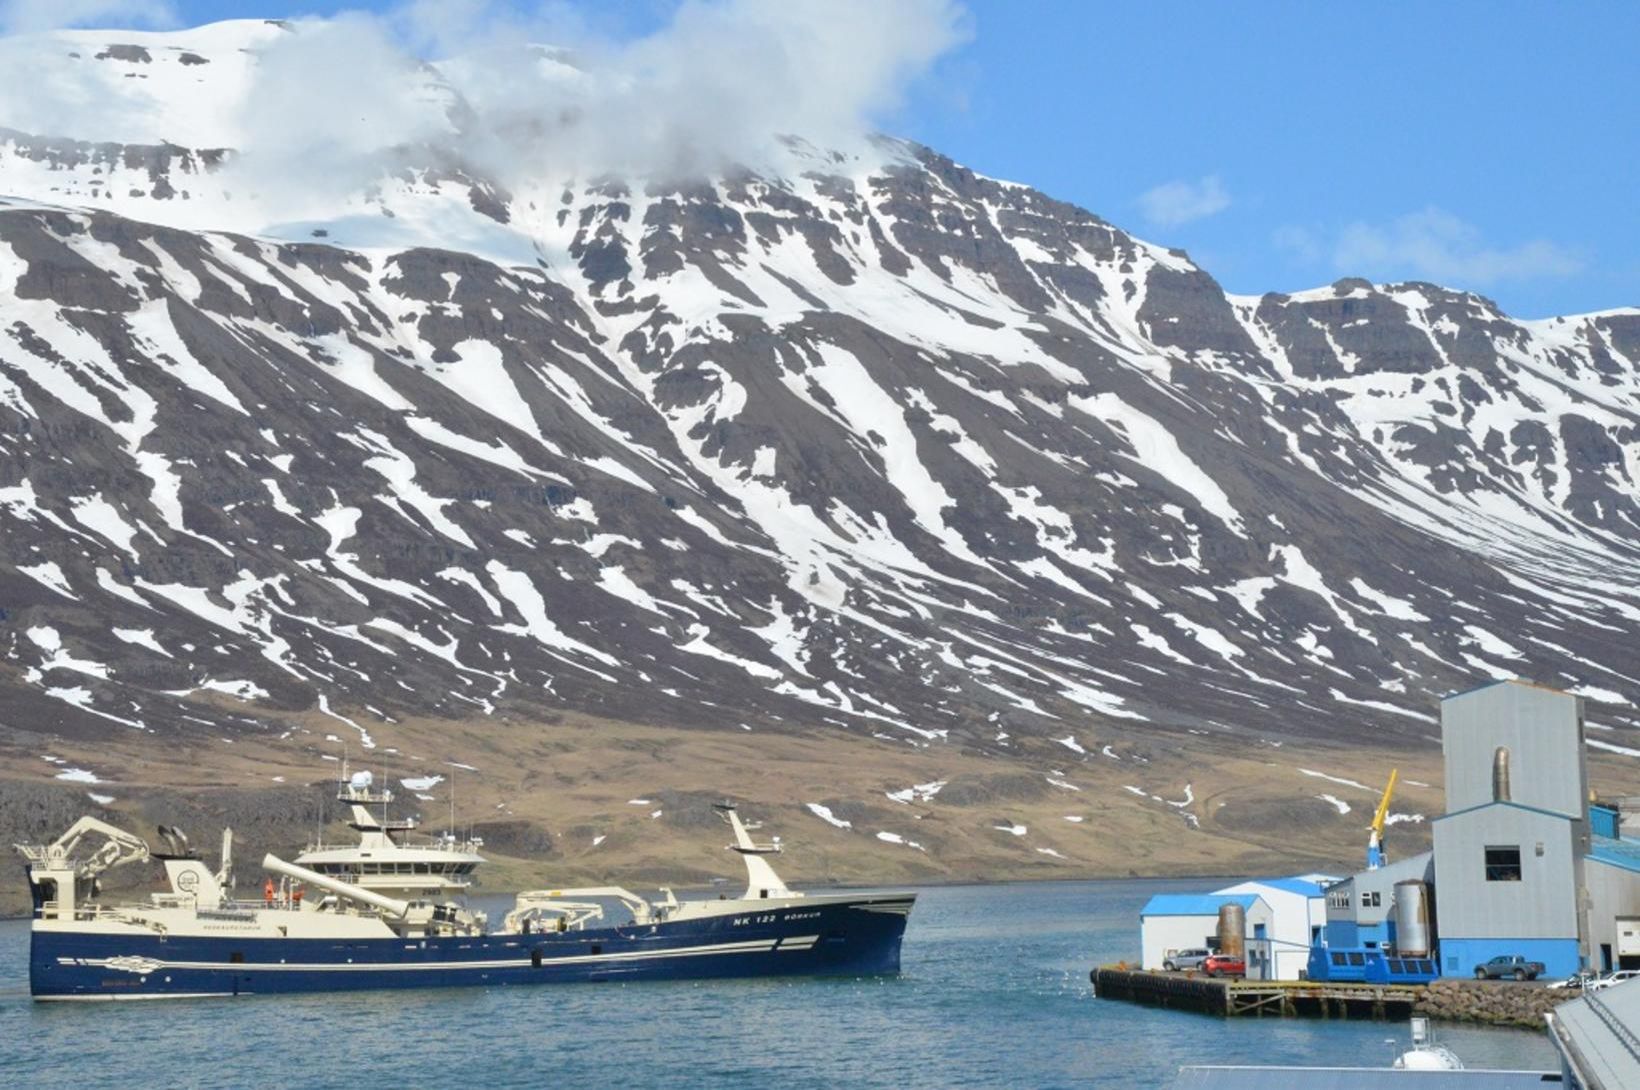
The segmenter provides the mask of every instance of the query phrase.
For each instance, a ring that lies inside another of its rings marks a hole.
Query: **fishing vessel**
[[[266,854],[261,885],[250,898],[234,895],[232,830],[224,830],[218,866],[211,869],[178,829],[160,826],[161,850],[129,832],[86,815],[51,844],[16,846],[25,858],[33,903],[29,987],[38,1000],[113,1000],[442,986],[471,986],[805,974],[868,975],[899,972],[901,939],[916,898],[912,892],[805,892],[789,889],[770,864],[779,842],[757,842],[733,805],[718,806],[747,872],[748,885],[739,896],[680,900],[668,889],[654,902],[616,885],[521,892],[497,926],[459,899],[484,861],[474,838],[416,839],[413,822],[385,817],[392,793],[361,773],[341,781],[337,797],[349,806],[357,845],[312,844],[291,862]],[[162,863],[169,889],[121,904],[104,900],[99,879],[109,868],[152,861]]]

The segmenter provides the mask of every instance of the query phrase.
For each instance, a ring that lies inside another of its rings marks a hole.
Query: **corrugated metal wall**
[[[1528,684],[1504,682],[1449,697],[1441,705],[1447,812],[1453,813],[1493,801],[1492,768],[1494,752],[1499,745],[1509,749],[1513,801],[1582,819],[1588,795],[1584,760],[1581,700],[1568,694]]]
[[[1560,816],[1502,804],[1443,817],[1434,824],[1435,869],[1439,932],[1442,942],[1449,938],[1501,937],[1510,938],[1578,938],[1575,892],[1575,823]],[[1520,854],[1520,881],[1487,881],[1484,851],[1486,847],[1518,847]]]
[[[1597,969],[1638,967],[1632,963],[1622,963],[1623,944],[1619,934],[1619,919],[1630,921],[1628,929],[1635,930],[1633,921],[1640,920],[1640,874],[1591,860],[1586,863],[1585,870],[1591,901],[1589,916],[1589,955],[1591,967]],[[1610,951],[1603,951],[1602,946],[1608,947]],[[1609,952],[1609,966],[1605,959]]]

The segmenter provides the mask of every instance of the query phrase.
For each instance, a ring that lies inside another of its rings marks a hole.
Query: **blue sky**
[[[976,169],[1030,183],[1154,240],[1184,247],[1231,291],[1293,290],[1352,274],[1376,279],[1430,279],[1485,293],[1522,318],[1640,304],[1640,4],[1414,3],[1175,3],[1109,4],[974,0],[972,43],[944,60],[905,114],[910,133]]]
[[[1481,292],[1522,318],[1640,304],[1640,3],[1394,2],[1372,5],[1309,3],[1108,3],[1037,0],[966,0],[966,37],[876,120],[887,131],[917,139],[984,173],[1028,183],[1156,242],[1183,247],[1231,291],[1295,290],[1358,274],[1377,280],[1426,279]],[[546,5],[550,13],[617,40],[653,33],[670,22],[677,0],[567,1]],[[391,7],[386,2],[293,4],[181,0],[170,6],[184,25],[221,18]]]

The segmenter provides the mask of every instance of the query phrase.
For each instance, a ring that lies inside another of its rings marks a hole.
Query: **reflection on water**
[[[6,1086],[243,1086],[269,1077],[302,1088],[599,1086],[789,1087],[1165,1087],[1185,1062],[1388,1064],[1405,1045],[1405,1024],[1216,1018],[1093,999],[1087,975],[1093,965],[1135,955],[1138,909],[1152,893],[1196,888],[1200,882],[1117,881],[935,888],[922,892],[907,934],[901,978],[880,980],[779,980],[466,989],[118,1004],[35,1004],[26,997],[26,922],[0,922],[0,1047]],[[1446,1026],[1439,1037],[1473,1067],[1553,1068],[1553,1053],[1542,1033]]]

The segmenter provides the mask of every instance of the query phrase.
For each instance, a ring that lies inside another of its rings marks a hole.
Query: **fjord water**
[[[268,1080],[306,1088],[611,1086],[640,1087],[1166,1087],[1185,1062],[1387,1065],[1406,1040],[1406,1024],[1299,1020],[1227,1020],[1094,999],[1088,977],[1090,967],[1136,954],[1138,909],[1153,893],[1197,889],[1202,882],[1134,880],[923,889],[905,940],[902,977],[876,980],[770,980],[413,991],[119,1004],[35,1004],[27,997],[27,923],[0,921],[0,1060],[9,1086],[240,1087]],[[1473,1067],[1552,1068],[1553,1054],[1542,1032],[1442,1027],[1439,1036]]]

